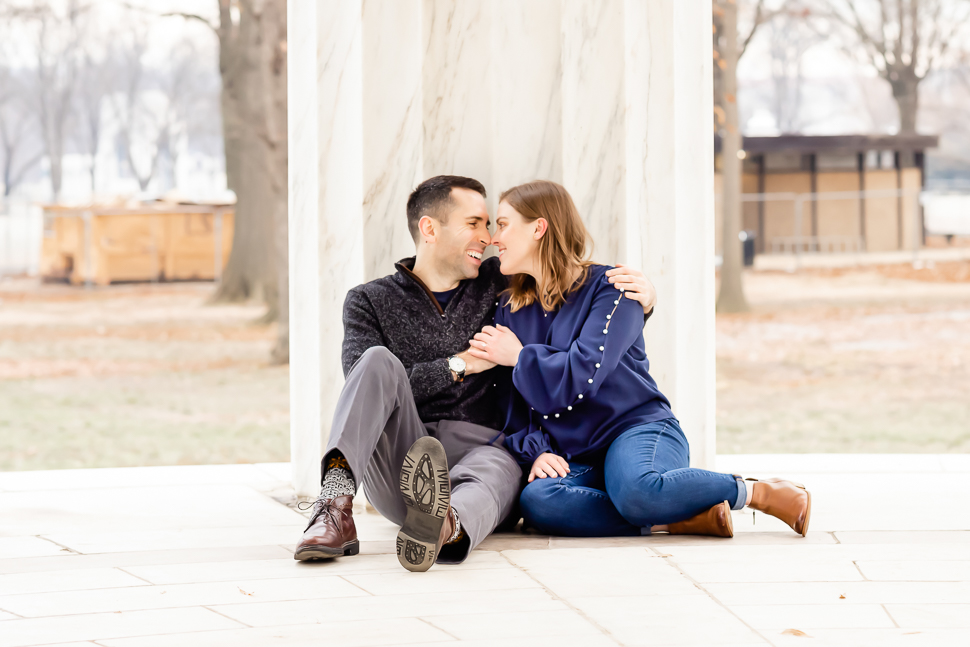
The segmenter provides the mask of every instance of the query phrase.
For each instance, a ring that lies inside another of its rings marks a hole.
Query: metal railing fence
[[[864,221],[865,211],[862,207],[856,211],[855,235],[804,235],[806,206],[826,201],[855,200],[862,202],[869,199],[894,198],[900,201],[897,208],[902,209],[903,201],[910,201],[913,208],[911,246],[914,262],[917,258],[923,236],[923,224],[920,208],[921,191],[912,189],[890,189],[835,192],[805,192],[745,193],[741,195],[742,203],[792,202],[794,211],[792,234],[788,236],[776,236],[763,242],[764,249],[771,249],[771,253],[794,254],[798,267],[802,253],[849,253],[866,251],[867,234]],[[900,230],[899,235],[900,249],[902,249],[904,234]]]

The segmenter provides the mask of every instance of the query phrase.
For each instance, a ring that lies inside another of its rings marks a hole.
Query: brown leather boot
[[[294,559],[302,561],[339,557],[359,554],[359,543],[352,514],[353,496],[341,496],[332,499],[318,500],[314,505],[314,512],[294,555]]]
[[[451,490],[448,464],[444,448],[435,438],[428,436],[417,440],[408,451],[401,469],[399,486],[407,511],[406,518],[396,540],[396,550],[400,562],[407,570],[417,572],[427,571],[435,562],[442,546],[454,532],[450,503]]]
[[[808,530],[811,512],[811,495],[803,485],[777,478],[763,480],[751,479],[746,479],[746,484],[754,489],[749,507],[780,519],[789,525],[797,533],[806,536]]]
[[[725,501],[684,521],[671,524],[668,524],[668,533],[675,534],[703,535],[729,538],[733,536],[733,524],[731,514],[731,506]]]

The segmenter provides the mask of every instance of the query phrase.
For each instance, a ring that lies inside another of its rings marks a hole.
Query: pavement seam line
[[[239,620],[226,615],[214,609],[210,606],[204,605],[200,607],[227,619],[231,621],[239,624],[246,628],[256,628]],[[213,631],[221,631],[219,630],[210,630]],[[185,607],[188,608],[194,608],[192,607]]]
[[[460,642],[462,640],[460,638],[448,631],[436,625],[432,622],[424,617],[416,616],[415,619],[422,622],[439,631],[449,636],[455,640]]]
[[[59,547],[64,550],[69,551],[70,554],[82,555],[85,553],[82,553],[65,545],[55,541],[46,536],[42,535],[34,535],[39,539],[49,542]]]
[[[880,606],[887,615],[892,622],[896,628],[901,628],[900,626],[893,616],[889,611],[885,603],[880,603]]]
[[[155,586],[156,584],[142,577],[136,575],[128,571],[121,567],[114,567],[114,569],[119,571],[144,582],[150,585]],[[127,587],[108,587],[111,588],[129,588]]]
[[[863,581],[870,581],[869,579],[864,573],[861,569],[857,562],[857,560],[852,560],[852,562],[855,567],[863,579]]]
[[[354,587],[362,591],[369,596],[374,597],[379,597],[374,594],[363,587],[349,580],[343,575],[335,575],[339,578]],[[367,574],[366,572],[362,574]]]
[[[18,618],[24,619],[28,618],[27,617],[2,608],[0,608],[0,612],[8,613],[9,614]]]
[[[534,576],[526,569],[518,565],[507,556],[503,550],[498,553],[511,565],[537,584],[556,601],[560,601],[586,621],[596,628],[604,635],[617,644],[622,646],[625,645],[608,630],[571,603],[557,594]]]
[[[703,585],[691,576],[675,562],[671,560],[671,555],[661,552],[656,548],[650,546],[645,549],[651,551],[664,560],[668,564],[675,568],[679,574],[685,578],[717,604],[723,608],[745,626],[755,634],[760,637],[769,645],[775,647],[775,643],[773,642],[765,635],[739,616],[736,612],[721,601],[704,587]]]

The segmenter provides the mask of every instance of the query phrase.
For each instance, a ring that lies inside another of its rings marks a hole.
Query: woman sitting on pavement
[[[496,325],[484,328],[471,343],[473,355],[512,368],[512,390],[507,395],[506,446],[530,475],[520,498],[525,524],[547,534],[571,536],[616,536],[661,532],[732,537],[731,511],[747,506],[781,519],[803,536],[807,533],[811,508],[811,495],[803,486],[779,479],[761,481],[689,467],[689,444],[668,402],[649,373],[643,335],[643,309],[616,289],[605,274],[609,267],[587,261],[589,237],[569,193],[560,185],[547,181],[537,181],[511,188],[501,195],[492,243],[498,247],[502,273],[513,276],[496,313]]]

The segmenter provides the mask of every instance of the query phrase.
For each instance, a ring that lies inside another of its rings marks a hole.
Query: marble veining
[[[493,67],[491,97],[493,121],[493,186],[488,188],[496,195],[512,186],[536,179],[547,179],[562,183],[563,179],[562,159],[561,26],[560,0],[533,0],[527,3],[516,0],[493,0],[494,18],[492,22],[491,63]]]
[[[411,191],[423,179],[422,90],[422,0],[365,0],[363,7],[363,111],[364,187],[363,210],[365,261],[364,280],[371,280],[393,272],[393,262],[414,254],[414,244],[406,225],[406,202]]]
[[[595,241],[594,260],[611,264],[619,261],[625,197],[624,138],[624,71],[623,0],[604,0],[600,2],[564,2],[562,17],[563,182],[571,193]]]
[[[424,0],[423,116],[424,141],[423,160],[425,177],[441,174],[454,174],[473,177],[484,183],[487,188],[492,186],[492,161],[491,103],[489,96],[491,75],[490,54],[491,3],[486,1],[446,0]]]

